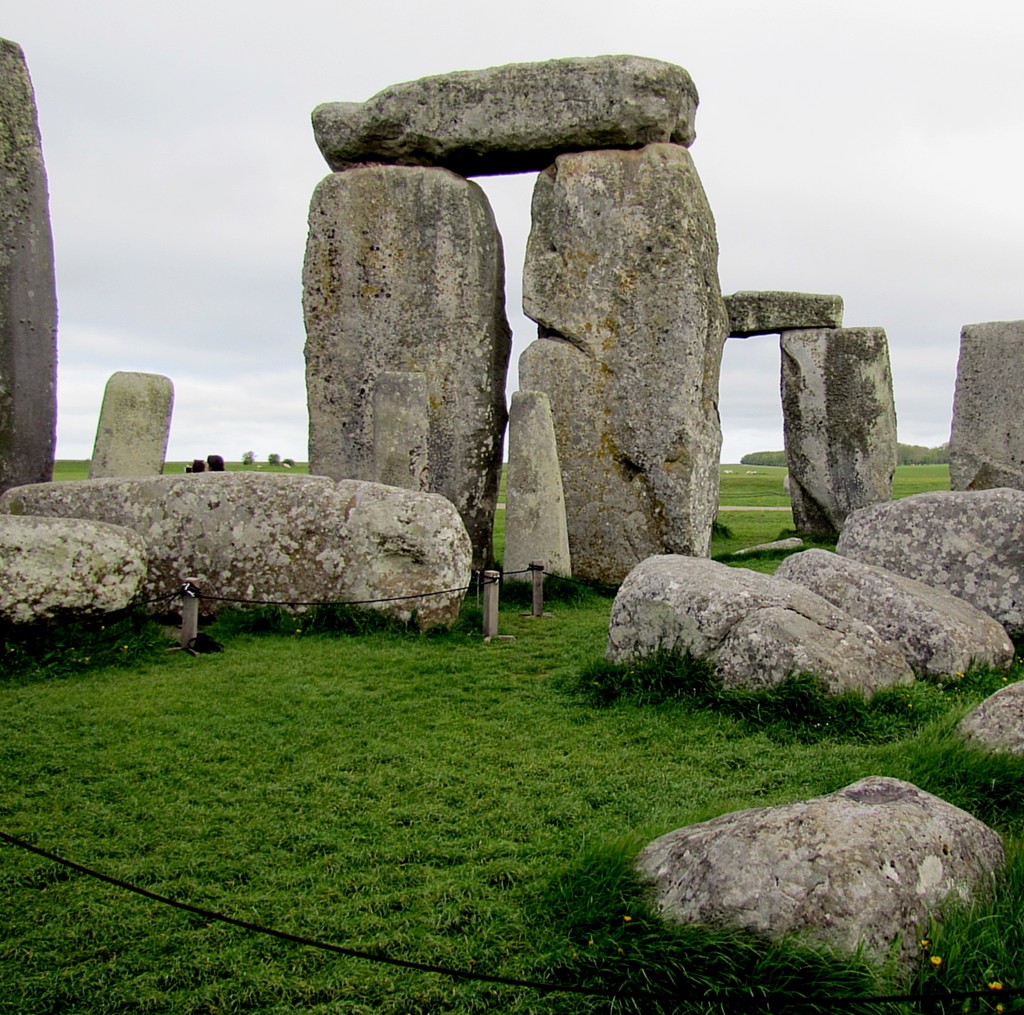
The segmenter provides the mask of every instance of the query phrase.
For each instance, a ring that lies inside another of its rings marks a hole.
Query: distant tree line
[[[949,464],[949,447],[947,443],[935,448],[897,443],[897,465]],[[744,455],[740,460],[740,464],[758,466],[787,466],[785,451],[762,451]]]

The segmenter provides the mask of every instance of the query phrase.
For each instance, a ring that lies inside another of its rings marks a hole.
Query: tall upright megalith
[[[493,525],[507,416],[504,391],[511,340],[504,309],[504,266],[501,242],[487,198],[477,185],[441,168],[370,166],[331,174],[318,185],[311,201],[308,239],[303,273],[310,472],[338,479],[374,479],[373,394],[378,375],[386,371],[422,372],[428,391],[430,491],[443,494],[456,505],[471,537],[475,567],[485,567],[492,559]]]
[[[429,430],[429,395],[425,376],[422,372],[400,371],[385,371],[378,375],[373,392],[373,447],[375,480],[382,484],[423,492],[429,490],[429,463],[428,452]]]
[[[964,325],[961,334],[949,449],[951,490],[976,490],[1006,487],[1024,490],[1024,320]]]
[[[109,378],[105,387],[88,478],[157,476],[163,472],[173,407],[173,384],[167,376],[149,373],[118,371]]]
[[[897,449],[896,418],[887,340],[882,328],[838,328],[784,331],[781,336],[782,363],[781,378],[784,430],[794,523],[798,530],[825,535],[837,535],[850,511],[891,499]]]
[[[22,50],[16,43],[0,39],[0,222],[0,492],[13,486],[52,480],[56,419],[56,296],[52,236],[49,217],[47,184],[33,90]]]
[[[663,552],[706,556],[717,505],[721,435],[717,405],[720,362],[728,325],[717,273],[718,248],[713,217],[690,154],[680,145],[657,143],[632,151],[612,150],[563,155],[537,178],[532,207],[533,225],[527,249],[523,291],[524,311],[539,324],[539,337],[520,358],[521,387],[546,392],[552,405],[563,481],[573,573],[581,577],[618,583],[641,559]]]

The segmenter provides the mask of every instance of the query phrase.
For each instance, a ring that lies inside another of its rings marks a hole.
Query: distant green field
[[[89,460],[59,460],[54,463],[53,477],[54,481],[65,481],[88,479]],[[265,473],[277,473],[308,474],[308,463],[296,462],[293,467],[279,466],[272,466],[265,463],[257,463],[250,465],[228,462],[226,466],[226,471],[249,471]],[[191,466],[191,462],[165,462],[164,474],[168,475],[184,473],[186,466]]]

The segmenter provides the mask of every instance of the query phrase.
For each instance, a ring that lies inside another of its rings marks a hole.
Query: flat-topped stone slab
[[[843,301],[841,296],[782,291],[740,291],[723,297],[728,315],[730,337],[745,337],[778,333],[789,330],[809,328],[841,328],[843,316]]]
[[[694,119],[698,98],[691,76],[683,68],[659,60],[625,55],[614,55],[506,65],[482,70],[454,72],[390,86],[363,103],[332,102],[319,105],[311,114],[316,142],[332,170],[338,171],[367,163],[444,167],[464,176],[538,171],[549,166],[559,154],[604,149],[638,148],[653,142],[671,142],[688,146],[694,141]]]

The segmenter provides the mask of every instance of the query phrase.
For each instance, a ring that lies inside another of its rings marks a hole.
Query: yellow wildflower
[[[932,956],[930,959],[931,964],[936,967],[941,966],[943,959],[939,956]]]

